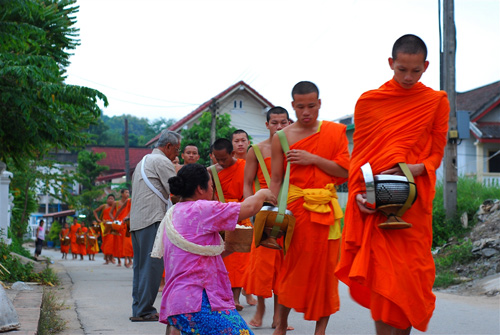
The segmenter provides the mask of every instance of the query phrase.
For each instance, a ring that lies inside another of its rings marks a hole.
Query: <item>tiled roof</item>
[[[168,128],[169,130],[173,131],[177,130],[190,120],[194,118],[209,108],[210,104],[212,103],[212,99],[216,99],[218,100],[230,93],[239,86],[243,87],[252,93],[260,99],[270,107],[274,107],[274,105],[266,99],[255,90],[243,81],[240,81],[235,84],[231,86],[214,97],[210,99],[201,105],[196,109],[184,117]],[[159,139],[160,134],[158,134],[145,145],[149,146],[154,143]]]
[[[457,93],[456,105],[458,110],[469,111],[471,121],[475,121],[487,111],[492,107],[496,105],[500,100],[500,81],[497,81],[488,85],[472,90],[465,92]]]
[[[104,166],[108,166],[109,168],[108,174],[113,173],[125,171],[125,149],[122,147],[91,147],[90,150],[96,153],[106,152],[106,157],[98,162],[98,164]],[[145,155],[151,153],[151,148],[129,148],[129,165],[132,170]]]

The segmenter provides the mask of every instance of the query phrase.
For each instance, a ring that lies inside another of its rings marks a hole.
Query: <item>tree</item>
[[[86,216],[85,220],[89,226],[93,219],[93,211],[99,204],[96,199],[100,198],[106,185],[96,185],[96,179],[102,172],[108,170],[109,167],[100,165],[96,162],[106,157],[106,153],[96,153],[84,150],[78,153],[78,164],[75,179],[81,186],[81,191],[79,195],[73,195],[66,191],[63,196],[68,204]]]
[[[28,160],[44,154],[48,149],[81,147],[89,141],[90,134],[82,131],[98,120],[101,111],[97,103],[100,99],[107,105],[107,98],[98,91],[90,88],[64,84],[65,67],[69,65],[70,50],[75,49],[79,42],[76,38],[78,30],[72,26],[76,23],[74,14],[79,10],[75,0],[0,0],[0,113],[1,117],[0,122],[0,161],[11,157],[14,163],[22,166],[22,160]]]
[[[190,143],[195,144],[198,148],[200,156],[199,164],[207,166],[211,164],[209,156],[210,142],[210,133],[212,116],[210,112],[205,112],[199,119],[199,123],[194,125],[188,129],[183,129],[181,135],[182,135],[181,148]],[[217,116],[216,138],[225,138],[229,139],[236,128],[230,125],[231,120],[229,114],[223,114]]]

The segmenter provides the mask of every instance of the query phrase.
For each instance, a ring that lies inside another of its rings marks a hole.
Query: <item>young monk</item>
[[[254,316],[248,324],[255,327],[261,327],[263,318],[265,311],[265,298],[270,298],[274,295],[274,312],[272,327],[276,326],[278,314],[277,312],[278,304],[278,286],[277,278],[284,256],[282,250],[277,250],[264,247],[255,248],[253,243],[248,266],[245,275],[244,286],[247,294],[253,294],[257,296],[257,308]],[[289,115],[286,109],[279,107],[273,107],[267,113],[266,127],[269,131],[269,138],[251,147],[247,153],[244,178],[244,199],[254,194],[254,183],[257,175],[259,183],[261,189],[268,189],[270,180],[266,179],[265,174],[257,158],[256,150],[259,150],[265,163],[264,169],[270,176],[271,166],[271,140],[274,134],[278,131],[289,125]],[[289,330],[294,329],[289,326]]]
[[[77,243],[77,234],[79,231],[81,227],[76,217],[73,218],[73,223],[70,228],[70,238],[71,242],[70,247],[71,247],[72,259],[74,260],[78,258],[78,256],[80,249],[78,244]]]
[[[158,230],[151,257],[163,257],[166,271],[166,284],[163,293],[159,321],[174,327],[183,334],[253,334],[235,308],[231,286],[222,258],[226,253],[219,231],[234,230],[237,224],[258,212],[265,200],[275,205],[276,199],[269,190],[262,190],[240,202],[223,203],[212,200],[213,188],[210,176],[204,167],[198,164],[190,164],[183,167],[176,176],[169,178],[170,192],[179,196],[181,200],[167,212]]]
[[[116,213],[114,216],[114,220],[120,221],[122,226],[119,238],[115,238],[115,251],[118,258],[118,266],[122,265],[121,264],[119,255],[124,258],[124,266],[128,268],[132,267],[132,262],[133,252],[131,236],[127,236],[127,229],[125,221],[129,219],[131,206],[130,192],[127,188],[123,188],[120,192],[121,192],[121,198],[114,206]]]
[[[345,182],[349,165],[348,141],[345,133],[346,125],[317,120],[321,104],[318,87],[310,82],[299,82],[292,90],[292,105],[296,113],[297,121],[283,130],[291,150],[284,152],[277,133],[272,139],[272,166],[271,191],[277,196],[281,186],[287,161],[291,163],[288,196],[288,208],[293,214],[296,220],[293,236],[279,276],[279,314],[278,323],[274,334],[285,335],[287,328],[287,320],[291,308],[303,313],[305,319],[316,321],[315,335],[325,334],[329,316],[339,310],[338,279],[331,273],[336,266],[339,255],[340,243],[340,220],[342,212],[337,200],[335,186]]]
[[[394,74],[393,78],[378,89],[366,92],[358,100],[354,114],[356,131],[353,140],[354,145],[350,170],[349,193],[343,236],[341,259],[336,273],[340,280],[349,285],[352,298],[363,306],[370,309],[374,320],[377,334],[409,334],[412,327],[425,332],[435,306],[435,297],[432,292],[435,270],[431,249],[432,243],[432,203],[435,192],[436,171],[442,160],[448,129],[449,107],[446,93],[426,87],[419,80],[429,65],[425,43],[416,35],[404,35],[395,42],[389,64]],[[380,229],[377,224],[385,222],[387,218],[379,212],[366,207],[365,188],[360,167],[369,161],[374,174],[384,174],[403,175],[398,163],[405,162],[414,178],[418,194],[416,201],[401,219],[414,225],[410,228],[397,230]]]
[[[105,265],[110,263],[115,264],[113,257],[114,235],[110,234],[105,228],[105,223],[113,221],[112,217],[113,217],[115,212],[111,212],[114,206],[115,201],[115,197],[113,194],[109,194],[107,197],[106,203],[100,206],[94,210],[94,215],[97,221],[97,222],[101,223],[101,229],[102,233],[101,237],[102,241],[101,248],[104,255]],[[100,215],[97,213],[101,213]]]
[[[82,261],[84,260],[84,256],[87,255],[87,248],[86,244],[88,228],[86,226],[82,226],[77,233],[77,234],[80,238],[77,244],[79,249],[78,253],[80,256],[80,260]]]
[[[69,226],[67,222],[65,222],[63,227],[59,234],[59,236],[61,243],[61,247],[62,259],[67,259],[67,256],[69,252],[70,246],[70,231]]]
[[[98,222],[94,221],[92,226],[88,228],[86,244],[89,261],[95,261],[95,254],[99,252],[99,248],[97,239],[99,235],[99,234],[94,228]]]
[[[244,178],[245,160],[241,159],[236,159],[233,155],[233,148],[231,142],[226,139],[217,139],[213,145],[213,156],[218,163],[208,168],[209,173],[212,175],[212,167],[215,168],[219,178],[224,200],[226,202],[239,202],[243,201],[243,188]],[[243,306],[240,303],[239,299],[242,287],[245,272],[249,259],[249,253],[242,253],[236,252],[224,258],[224,262],[229,273],[229,277],[231,282],[235,305],[237,310],[242,310]],[[240,225],[251,226],[249,218],[239,222]],[[214,199],[221,199],[219,193]]]
[[[243,129],[239,129],[235,131],[234,131],[231,136],[231,142],[234,150],[233,154],[236,159],[241,159],[245,160],[246,158],[248,146],[250,145],[249,137],[247,133]]]

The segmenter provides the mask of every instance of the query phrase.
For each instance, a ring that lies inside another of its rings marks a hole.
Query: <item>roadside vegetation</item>
[[[61,318],[59,313],[62,309],[66,308],[64,302],[60,302],[60,300],[57,295],[56,292],[49,289],[44,289],[41,308],[37,334],[42,335],[49,335],[56,334],[61,332],[65,329],[67,322]]]
[[[436,277],[434,287],[444,288],[461,282],[460,277],[454,270],[461,265],[472,262],[477,258],[472,252],[472,243],[468,237],[471,230],[477,223],[477,218],[476,213],[483,202],[488,199],[494,199],[498,198],[500,194],[499,189],[500,185],[486,186],[481,183],[477,182],[475,178],[461,176],[457,185],[457,208],[456,215],[450,219],[446,219],[445,211],[443,201],[443,187],[442,183],[438,183],[433,206],[433,247],[437,249],[440,248],[440,252],[435,253]],[[461,220],[463,213],[467,213],[467,221],[465,225]]]

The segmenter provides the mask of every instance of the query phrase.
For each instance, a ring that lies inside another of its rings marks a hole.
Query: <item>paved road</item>
[[[67,309],[62,311],[63,317],[69,321],[68,328],[64,334],[164,334],[166,326],[156,322],[132,323],[127,319],[131,314],[132,269],[110,265],[103,265],[102,255],[96,255],[96,261],[60,260],[60,253],[53,250],[43,250],[43,256],[47,256],[56,262],[55,268],[60,272],[65,289],[58,290],[66,301]],[[500,334],[500,297],[467,297],[437,292],[437,307],[426,334]],[[369,311],[354,303],[350,298],[346,286],[340,284],[341,310],[330,318],[327,334],[373,334],[374,330]],[[293,335],[314,334],[314,322],[303,321],[302,314],[292,312],[288,323],[296,328],[288,334]],[[253,329],[255,334],[272,334],[271,323],[272,313],[266,313],[263,327]],[[240,314],[247,322],[251,319],[256,307],[246,306]],[[272,299],[268,299],[268,311],[272,311]],[[159,294],[156,304],[158,309],[161,295]],[[413,334],[421,333],[413,330]]]

